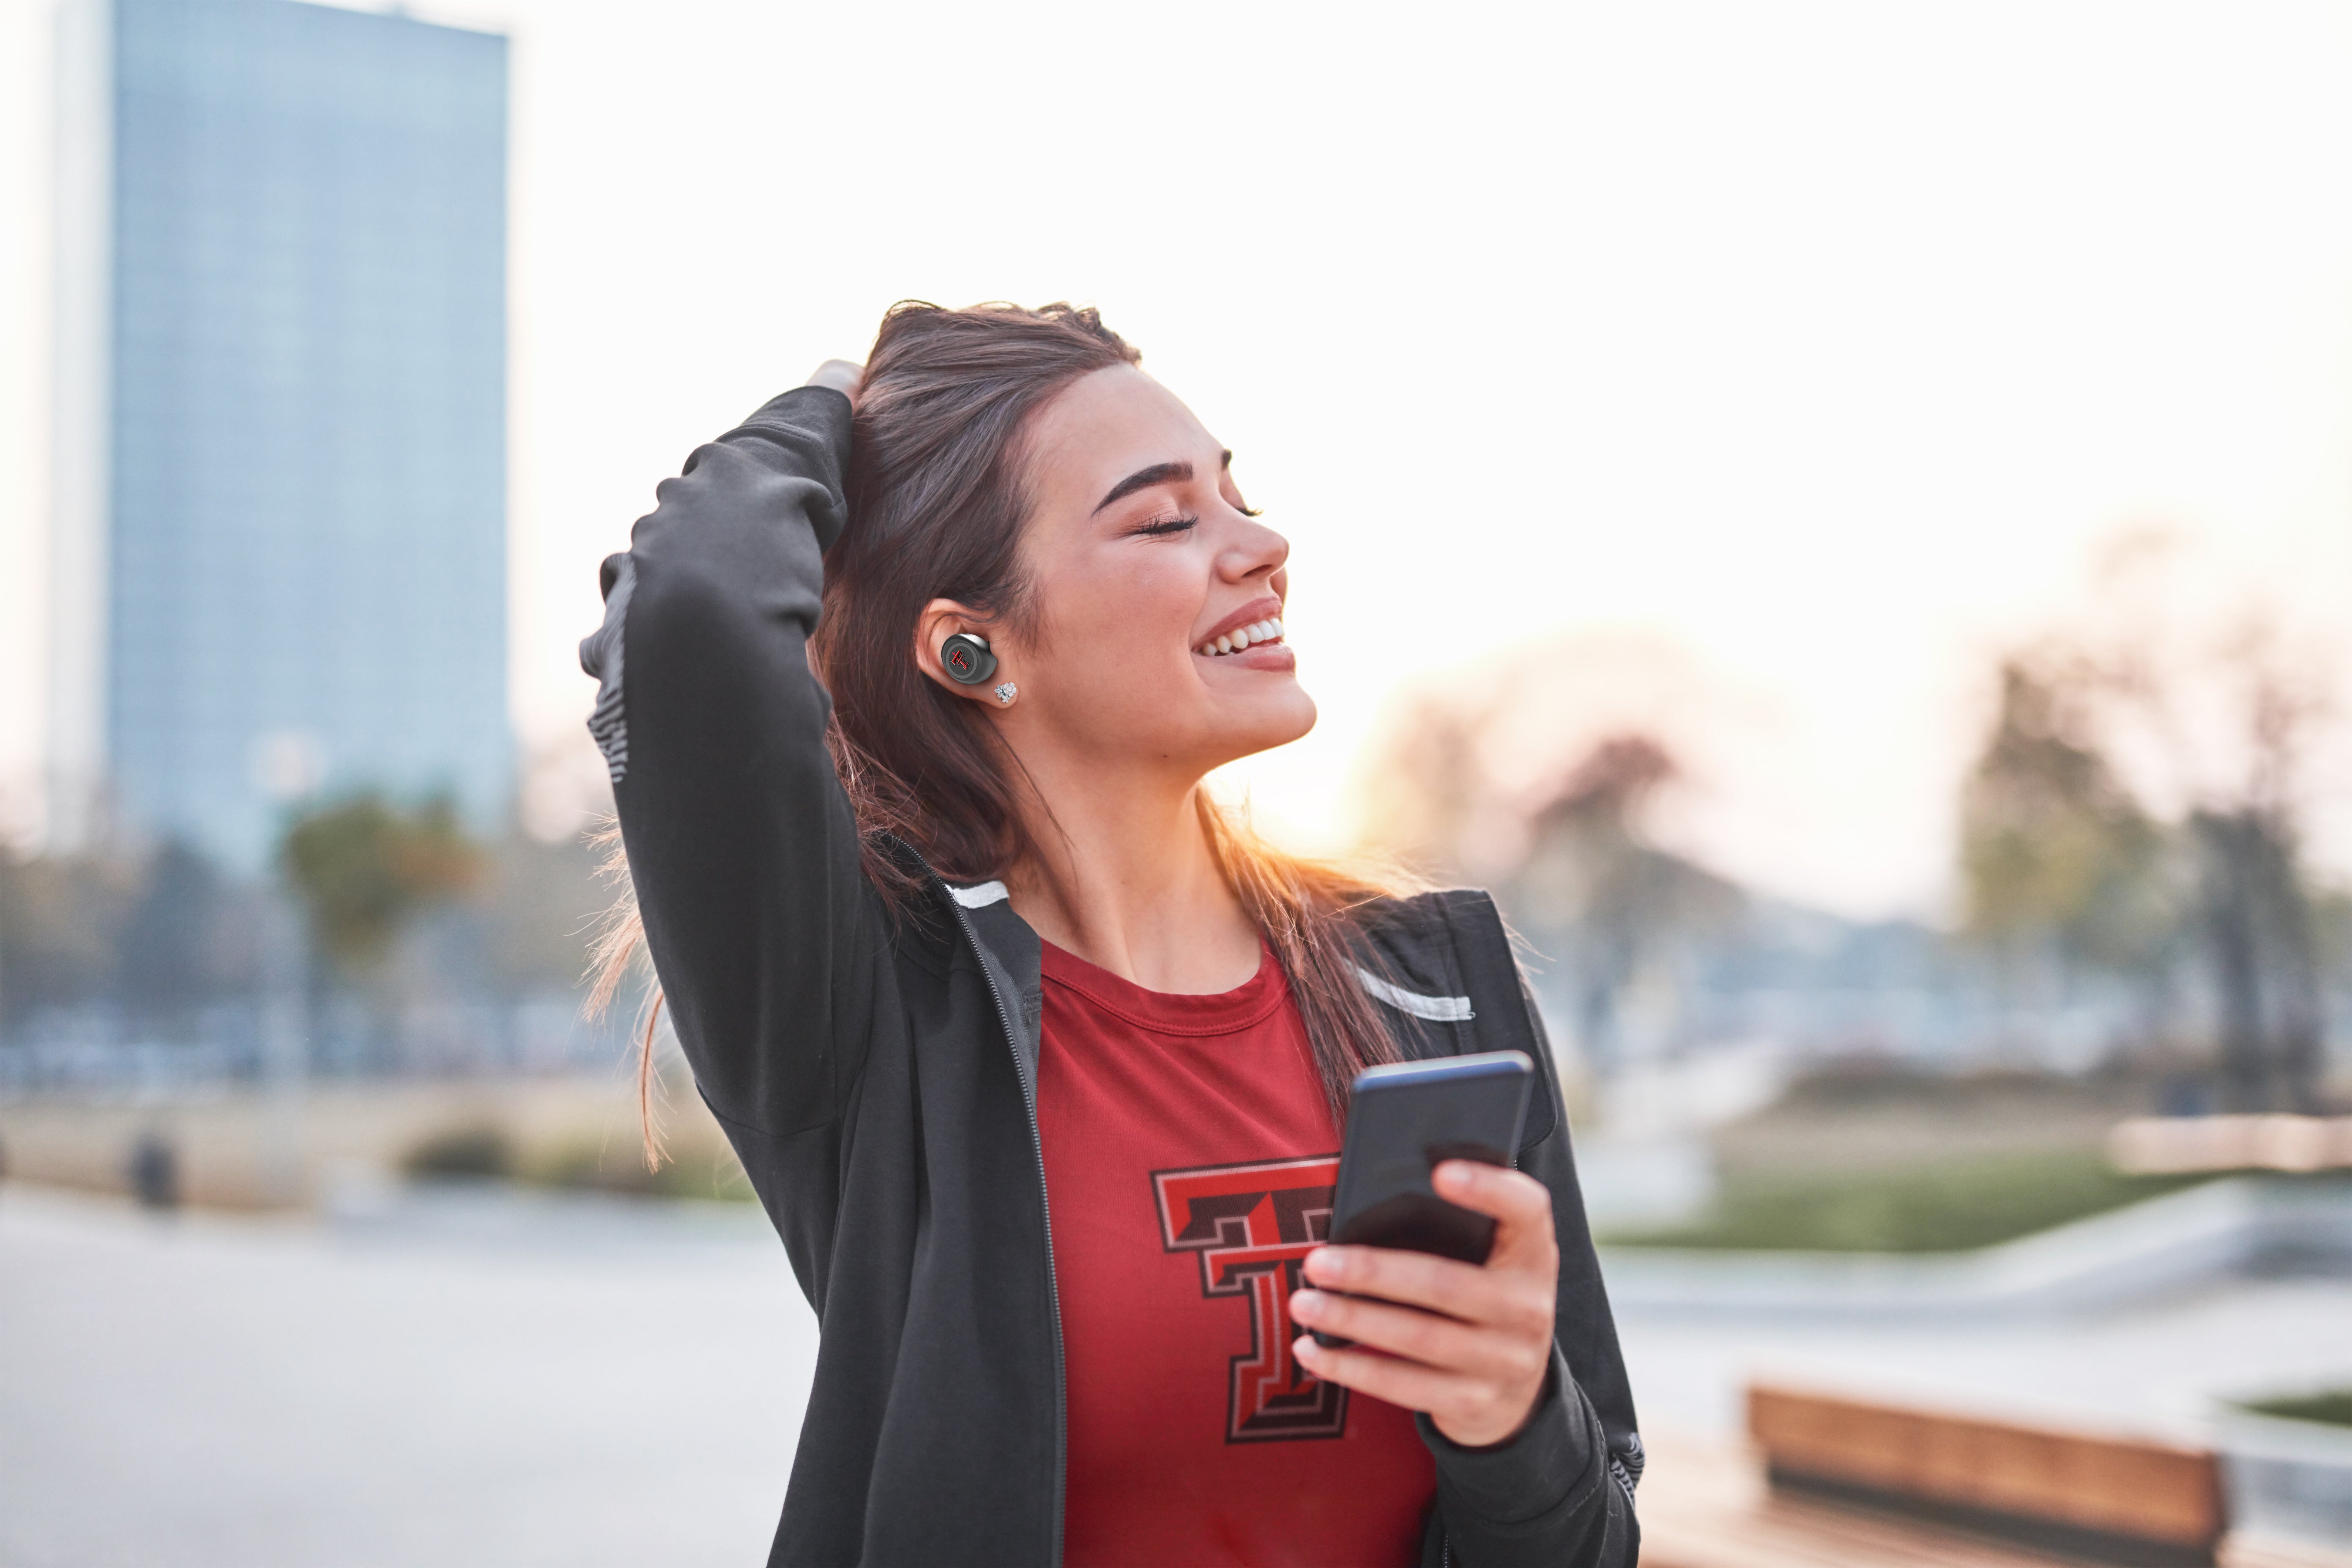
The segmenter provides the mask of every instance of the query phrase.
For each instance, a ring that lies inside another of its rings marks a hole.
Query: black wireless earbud
[[[958,633],[948,637],[940,647],[940,661],[950,679],[961,685],[971,686],[982,684],[992,677],[997,668],[997,661],[984,638],[971,634]]]

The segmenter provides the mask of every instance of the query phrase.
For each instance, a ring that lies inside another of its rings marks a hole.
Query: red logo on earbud
[[[969,654],[962,648],[959,647],[950,654],[950,661],[958,674],[969,672],[971,663]]]

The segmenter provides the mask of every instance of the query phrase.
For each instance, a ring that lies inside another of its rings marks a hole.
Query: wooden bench
[[[1759,1384],[1748,1389],[1748,1428],[1773,1488],[1951,1526],[2078,1561],[2124,1564],[2133,1568],[2205,1568],[2213,1563],[2227,1524],[2220,1466],[2214,1453],[2138,1438],[2054,1430]]]
[[[1650,1458],[1639,1492],[1643,1568],[2052,1568],[2053,1556],[1893,1511],[1856,1508],[1766,1482],[1763,1461],[1754,1450],[1655,1426],[1644,1431]],[[2352,1568],[2352,1552],[2284,1542],[2250,1540],[2232,1534],[2219,1550],[2220,1568]]]

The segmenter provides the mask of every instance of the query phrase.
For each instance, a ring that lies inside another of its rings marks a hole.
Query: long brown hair
[[[1018,550],[1028,507],[1026,429],[1031,415],[1080,375],[1141,357],[1089,308],[989,304],[961,310],[906,300],[885,314],[857,399],[846,488],[850,523],[827,556],[821,616],[808,647],[813,669],[835,701],[828,742],[863,836],[866,875],[896,908],[913,911],[930,895],[888,843],[908,844],[945,878],[964,882],[1001,878],[1036,852],[1017,801],[1015,760],[976,705],[950,696],[920,672],[908,650],[920,609],[934,598],[956,599],[995,623],[1023,631],[1035,625],[1036,603]],[[1374,900],[1406,890],[1406,878],[1390,868],[1303,859],[1275,849],[1201,788],[1195,795],[1201,825],[1217,863],[1281,963],[1300,1012],[1334,1122],[1343,1121],[1350,1080],[1364,1067],[1398,1058],[1397,1045],[1362,987],[1358,963],[1375,962],[1356,938],[1355,911]],[[595,952],[593,1009],[607,1005],[644,940],[616,831],[610,833],[608,864],[625,888]],[[658,993],[646,1009],[638,1066],[648,1159],[660,1158],[650,1115],[651,1056]]]

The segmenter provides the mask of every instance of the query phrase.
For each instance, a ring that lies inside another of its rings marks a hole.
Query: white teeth
[[[1214,657],[1242,651],[1256,644],[1278,640],[1285,636],[1284,625],[1278,617],[1270,617],[1220,636],[1212,641],[1200,646],[1195,651],[1205,657]]]

